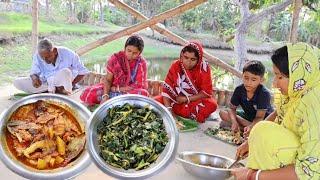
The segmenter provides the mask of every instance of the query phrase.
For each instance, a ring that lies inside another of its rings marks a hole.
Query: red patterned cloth
[[[106,72],[113,74],[113,79],[112,86],[119,87],[131,86],[130,87],[134,88],[127,93],[129,94],[140,94],[145,96],[149,95],[147,90],[148,86],[147,79],[147,67],[145,59],[139,55],[137,58],[130,61],[127,60],[124,51],[120,51],[120,52],[113,54],[110,58],[106,66]],[[89,105],[99,104],[101,102],[104,89],[103,91],[104,86],[103,83],[100,83],[87,88],[83,92],[80,97],[83,102]],[[111,98],[125,93],[114,92],[110,92],[108,96]]]
[[[205,61],[203,61],[203,50],[201,45],[197,43],[192,42],[186,46],[192,46],[196,48],[199,53],[199,59],[195,67],[191,70],[187,70],[180,59],[173,62],[166,77],[163,89],[162,96],[171,99],[172,103],[173,112],[178,115],[187,118],[191,118],[195,119],[199,122],[203,123],[210,114],[216,110],[217,106],[216,101],[212,98],[212,94],[213,90],[210,65]],[[205,93],[209,97],[196,100],[189,103],[179,104],[176,103],[176,97],[180,95],[189,96],[196,95],[201,92]],[[163,103],[163,99],[158,97],[157,100]]]
[[[147,90],[147,67],[145,59],[144,59],[140,56],[137,57],[137,58],[130,61],[127,60],[124,51],[120,51],[120,52],[113,54],[110,58],[106,67],[106,71],[112,74],[113,74],[113,81],[112,86],[118,86],[122,87],[129,86],[134,88],[134,90]]]
[[[84,90],[80,96],[81,101],[90,106],[97,104],[101,104],[100,103],[102,99],[102,96],[104,92],[103,87],[104,89],[104,87],[103,83],[99,83],[101,84],[98,84],[88,87]]]

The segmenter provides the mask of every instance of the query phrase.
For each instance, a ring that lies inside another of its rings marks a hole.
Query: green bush
[[[113,10],[106,10],[105,12],[105,16],[106,20],[114,24],[121,26],[127,26],[129,24],[128,19],[128,14],[125,12],[121,10],[115,9],[111,9]]]
[[[181,16],[181,22],[184,29],[186,30],[195,32],[199,27],[201,22],[200,20],[200,16],[199,15],[196,11],[197,10],[192,10],[188,11]]]

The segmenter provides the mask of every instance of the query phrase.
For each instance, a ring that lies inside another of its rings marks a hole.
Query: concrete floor
[[[225,143],[205,135],[203,131],[209,127],[214,125],[218,123],[217,121],[208,121],[205,123],[200,125],[200,129],[194,132],[180,133],[179,142],[178,153],[184,151],[198,151],[210,153],[225,156],[230,158],[234,158],[236,150],[236,147]],[[166,178],[171,180],[195,180],[199,178],[193,176],[186,172],[180,164],[175,160],[165,169],[161,172],[150,179],[157,180],[164,180],[161,178]],[[10,96],[19,91],[12,86],[7,86],[3,87],[0,87],[0,112],[3,112],[7,108],[11,106],[14,102],[13,100],[9,100]],[[101,171],[92,163],[82,174],[75,178],[79,180],[96,179],[114,179]],[[4,179],[17,180],[24,179],[11,171],[0,161],[0,179]],[[79,93],[70,96],[74,99],[79,100]],[[214,113],[213,116],[216,117],[218,113]]]

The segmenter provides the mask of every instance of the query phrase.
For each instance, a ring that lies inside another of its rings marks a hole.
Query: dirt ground
[[[179,138],[179,142],[178,153],[184,151],[197,151],[220,155],[225,156],[230,158],[234,158],[236,150],[236,147],[215,139],[208,136],[203,133],[207,128],[217,124],[219,122],[216,120],[214,121],[208,121],[205,123],[200,125],[200,128],[194,132],[180,133]],[[193,176],[184,170],[180,163],[174,160],[168,167],[158,174],[149,179],[160,180],[164,178],[169,178],[175,180],[195,180],[199,178]],[[16,101],[8,99],[15,93],[20,92],[11,85],[9,86],[0,87],[0,112],[3,112]],[[82,174],[75,178],[79,180],[94,179],[102,178],[105,179],[114,179],[101,171],[92,163]],[[0,179],[4,179],[17,180],[24,179],[11,171],[0,161]],[[71,96],[72,99],[79,101],[79,92]],[[218,117],[217,112],[211,115],[212,119]]]

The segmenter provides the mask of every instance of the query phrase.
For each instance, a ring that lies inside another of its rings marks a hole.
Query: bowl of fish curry
[[[26,97],[18,101],[8,109],[2,113],[0,121],[1,125],[0,132],[1,136],[0,157],[6,166],[14,172],[28,179],[70,179],[81,173],[84,169],[90,165],[90,157],[86,150],[86,141],[85,128],[87,120],[90,118],[90,112],[82,105],[65,96],[49,94],[39,94]]]
[[[174,158],[177,151],[178,143],[178,131],[173,118],[171,114],[164,106],[150,98],[138,95],[123,95],[109,100],[96,109],[91,118],[88,127],[88,149],[94,163],[105,173],[119,179],[144,179],[152,176],[164,169]]]

